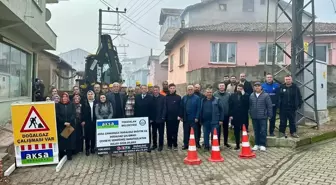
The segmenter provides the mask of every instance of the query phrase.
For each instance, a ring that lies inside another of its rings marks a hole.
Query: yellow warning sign
[[[44,143],[57,143],[57,132],[55,110],[55,104],[52,102],[34,102],[36,103],[16,104],[12,104],[11,108],[12,116],[12,124],[13,128],[14,144],[17,145],[46,144]]]
[[[304,42],[304,51],[307,52],[308,52],[309,48],[309,43],[308,42]]]
[[[323,72],[323,78],[326,79],[326,72]]]

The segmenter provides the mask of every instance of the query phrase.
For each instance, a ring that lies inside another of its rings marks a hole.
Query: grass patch
[[[328,132],[321,135],[315,136],[314,135],[311,139],[311,143],[315,143],[325,140],[329,139],[334,138],[336,137],[336,131],[332,131],[334,132]]]

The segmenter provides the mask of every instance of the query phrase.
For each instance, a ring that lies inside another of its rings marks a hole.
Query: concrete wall
[[[192,71],[187,73],[187,83],[182,83],[177,85],[177,90],[179,94],[184,95],[186,92],[186,86],[189,84],[194,84],[198,83],[202,85],[203,89],[208,86],[216,87],[218,82],[223,81],[223,75],[234,75],[238,77],[240,73],[245,72],[246,76],[249,81],[256,81],[263,80],[264,76],[264,66],[255,66],[253,67],[238,67],[216,68],[205,68]],[[327,83],[328,81],[327,87],[328,91],[327,92],[327,103],[329,107],[336,106],[336,66],[330,64],[327,69],[328,69],[327,74]],[[283,81],[283,76],[287,74],[283,72],[276,77],[275,78],[280,81]],[[267,65],[266,72],[271,72],[271,67]],[[274,70],[278,71],[279,69]]]
[[[168,67],[166,66],[167,67],[162,66],[159,64],[159,60],[152,60],[149,66],[148,83],[152,83],[154,85],[161,85],[163,81],[166,81],[168,77]]]
[[[224,22],[266,22],[267,8],[267,4],[263,5],[260,4],[260,0],[254,0],[254,12],[243,12],[243,0],[219,0],[204,6],[204,7],[196,9],[189,11],[189,14],[182,18],[186,20],[186,25],[191,26],[216,24]],[[276,5],[275,0],[270,0],[270,13],[269,11],[270,22],[274,22],[275,12]],[[283,13],[279,18],[279,22],[289,22]],[[219,4],[227,4],[227,11],[220,10]],[[305,22],[309,21],[308,17],[304,17],[303,21]],[[291,17],[291,10],[292,9],[288,8],[288,13]]]

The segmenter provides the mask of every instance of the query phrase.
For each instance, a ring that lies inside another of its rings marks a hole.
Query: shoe
[[[226,143],[225,145],[224,143],[224,146],[230,149],[231,147],[232,146]]]
[[[158,148],[159,153],[160,152],[164,149],[163,148],[162,146]]]
[[[257,145],[256,145],[251,149],[254,151],[255,151],[259,150],[259,146]]]
[[[100,157],[103,157],[103,155],[101,154],[97,155]]]
[[[266,151],[266,147],[264,146],[260,146],[259,150],[260,148],[260,151]]]
[[[151,149],[148,149],[147,152],[150,153],[151,153]]]
[[[188,146],[184,146],[183,145],[182,150],[187,150],[188,148]]]
[[[279,132],[279,138],[287,138],[286,134],[284,133]]]
[[[270,133],[269,137],[270,136],[271,137],[275,137],[275,134],[274,133]]]
[[[67,160],[72,160],[72,155],[67,155]]]
[[[168,146],[167,148],[168,150],[172,150],[172,146]]]
[[[291,137],[295,138],[299,138],[299,137],[296,133],[292,133],[294,134],[291,134]]]
[[[240,146],[238,145],[233,149],[236,150],[240,150]]]
[[[206,151],[210,151],[210,147],[208,146],[204,146],[204,150]]]
[[[196,146],[199,150],[201,148],[200,144],[197,144]]]
[[[88,156],[90,155],[90,151],[88,150],[87,149],[85,153],[87,157]]]
[[[176,146],[174,146],[173,150],[176,151],[178,151],[178,147]]]
[[[92,153],[90,154],[92,154],[96,153],[95,152],[94,148],[93,150],[92,148],[90,152]]]
[[[151,149],[152,150],[158,149],[157,148],[157,146],[153,145]]]

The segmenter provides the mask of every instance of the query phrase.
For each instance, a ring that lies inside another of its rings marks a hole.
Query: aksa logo
[[[22,164],[33,164],[46,163],[53,162],[54,158],[53,157],[53,151],[52,149],[48,149],[46,150],[40,150],[26,151],[22,151],[21,154]]]

